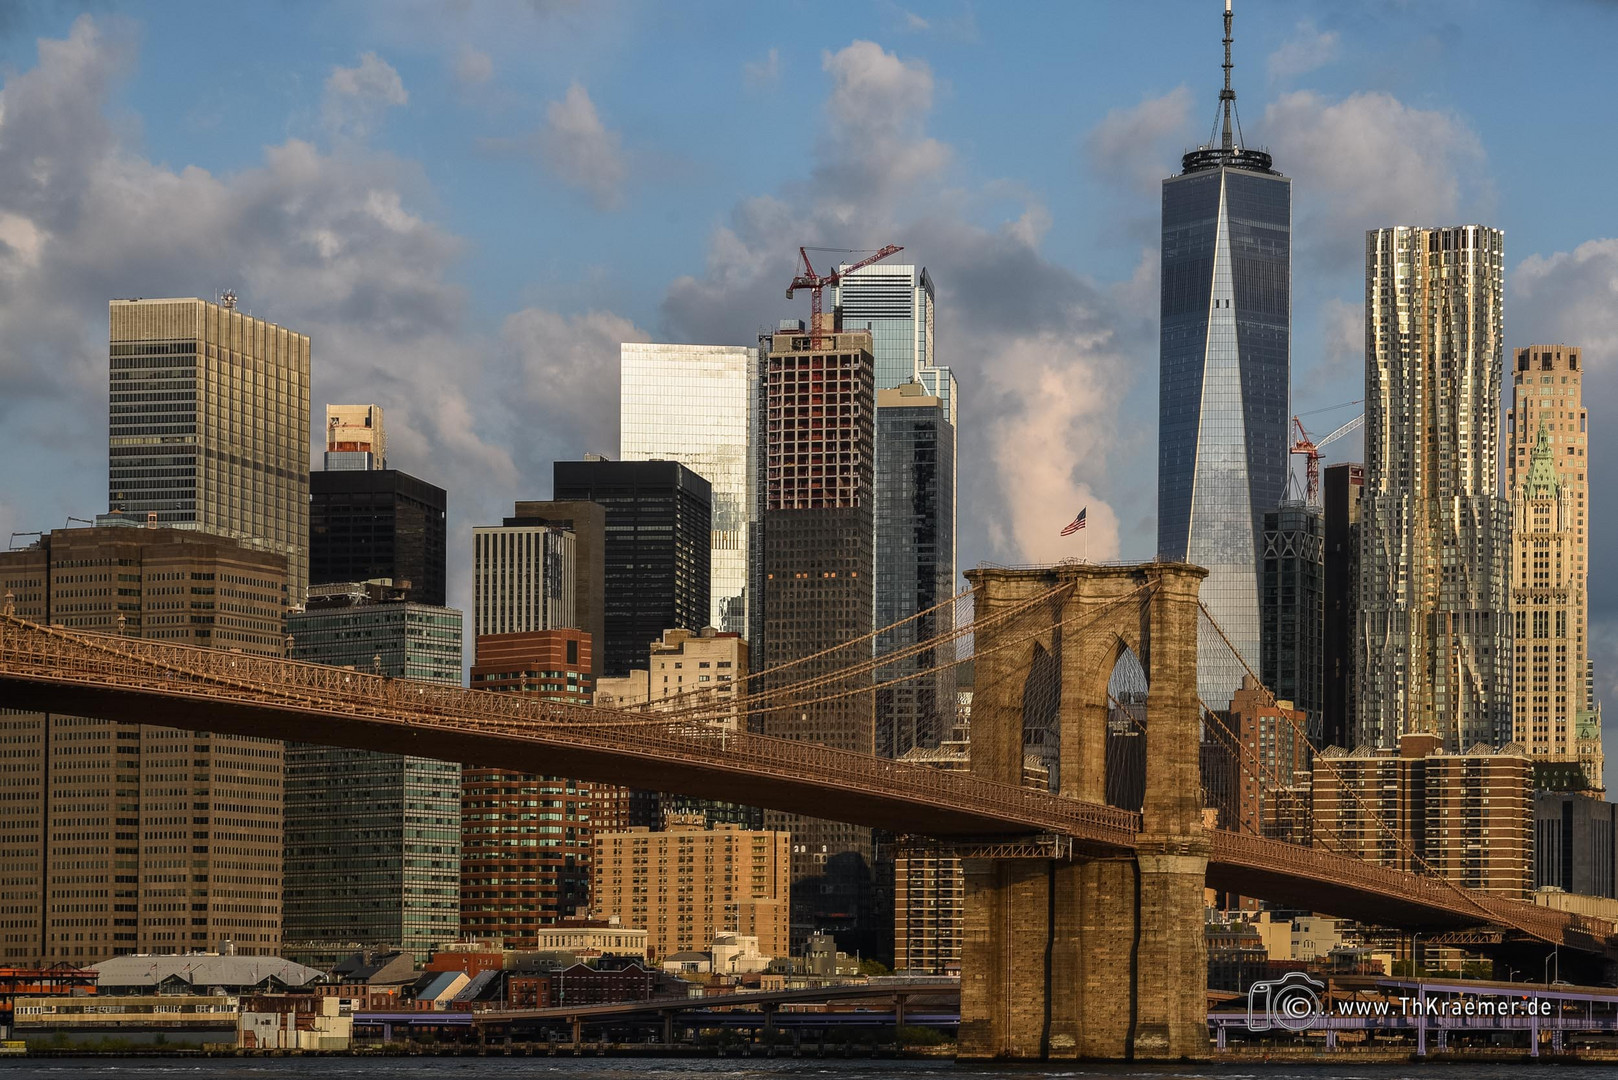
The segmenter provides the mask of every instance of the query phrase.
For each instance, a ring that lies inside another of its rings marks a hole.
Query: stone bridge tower
[[[1176,1059],[1207,1054],[1204,886],[1210,843],[1202,823],[1197,682],[1198,590],[1206,571],[1185,563],[1154,563],[1131,566],[1062,565],[1044,570],[969,570],[977,621],[971,768],[979,777],[1013,785],[1023,781],[1025,715],[1054,707],[1059,742],[1052,784],[1064,797],[1104,803],[1109,678],[1125,648],[1135,651],[1148,678],[1143,829],[1135,853],[1080,852],[1070,859],[967,859],[959,1050],[962,1059],[1020,1058]],[[983,621],[1048,593],[1059,584],[1069,588],[996,622]]]

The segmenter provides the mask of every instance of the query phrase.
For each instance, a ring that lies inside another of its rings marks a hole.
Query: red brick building
[[[463,772],[462,811],[461,930],[468,939],[491,940],[507,948],[534,948],[538,929],[587,910],[593,840],[603,817],[614,822],[628,800],[622,789],[563,778],[495,769],[467,767]],[[584,704],[592,702],[592,640],[587,632],[572,628],[478,636],[471,674],[471,688]]]

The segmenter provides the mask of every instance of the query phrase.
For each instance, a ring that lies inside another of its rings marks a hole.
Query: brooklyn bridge
[[[1204,570],[1187,564],[1158,563],[970,571],[969,617],[923,620],[899,649],[851,664],[835,678],[794,679],[790,663],[765,673],[745,699],[748,714],[861,695],[971,660],[975,666],[969,771],[956,772],[757,734],[727,708],[699,698],[663,711],[609,709],[387,678],[358,671],[36,624],[6,613],[0,619],[0,706],[314,743],[573,777],[758,806],[946,841],[965,859],[967,884],[959,1049],[962,1057],[1164,1059],[1204,1056],[1208,1050],[1204,900],[1207,887],[1381,926],[1502,943],[1541,943],[1606,960],[1618,945],[1612,925],[1469,888],[1439,875],[1403,871],[1349,857],[1317,834],[1311,847],[1209,824],[1199,756],[1210,710],[1199,694],[1198,641],[1218,632],[1197,599]],[[1105,745],[1109,716],[1117,716],[1113,678],[1127,657],[1144,678],[1145,781],[1138,808],[1108,805]],[[1052,782],[1035,787],[1024,774],[1031,725],[1042,726]],[[1260,761],[1242,760],[1247,778],[1273,784]]]

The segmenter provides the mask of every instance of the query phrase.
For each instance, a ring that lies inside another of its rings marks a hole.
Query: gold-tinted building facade
[[[759,952],[771,957],[789,956],[788,933],[790,838],[787,832],[750,830],[726,823],[708,829],[701,814],[669,814],[662,832],[641,828],[596,836],[591,909],[595,918],[617,917],[623,925],[648,931],[647,952],[653,960],[662,960],[677,952],[708,951],[717,933],[757,936]]]
[[[0,712],[0,747],[7,779],[0,793],[0,963],[88,965],[118,954],[231,949],[243,955],[275,955],[281,944],[283,744],[277,741],[45,713]],[[282,557],[188,530],[104,527],[55,531],[27,549],[0,553],[0,592],[17,615],[72,628],[279,656],[283,654],[287,567]]]
[[[192,298],[119,300],[110,302],[109,512],[145,524],[153,514],[158,525],[197,529],[280,555],[286,561],[291,603],[302,604],[308,580],[310,429],[310,338],[238,310],[229,297],[222,305]]]

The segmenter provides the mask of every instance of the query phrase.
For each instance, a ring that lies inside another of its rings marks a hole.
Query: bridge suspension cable
[[[1340,769],[1333,758],[1321,755],[1295,710],[1281,708],[1273,690],[1262,681],[1203,604],[1199,604],[1202,618],[1224,646],[1225,660],[1232,660],[1262,693],[1264,703],[1286,720],[1298,745],[1305,748],[1315,765],[1324,767],[1337,780],[1337,789],[1353,801],[1359,813],[1370,820],[1384,842],[1391,841],[1401,855],[1418,873],[1443,885],[1486,919],[1498,918],[1497,913],[1484,905],[1477,894],[1436,869],[1410,842],[1367,802],[1356,783]],[[1337,842],[1339,855],[1372,863],[1364,856],[1365,838],[1354,843],[1339,830],[1324,829],[1313,810],[1312,799],[1308,801],[1296,800],[1293,805],[1306,815],[1309,836]],[[1250,774],[1257,783],[1280,784],[1281,778],[1272,769]],[[1534,937],[1546,937],[1541,931],[1529,925],[1530,920],[1519,919],[1514,922],[1515,928]],[[1214,729],[1221,726],[1217,715],[1209,715],[1205,722]],[[1203,708],[1209,714],[1215,713],[1204,701]]]

